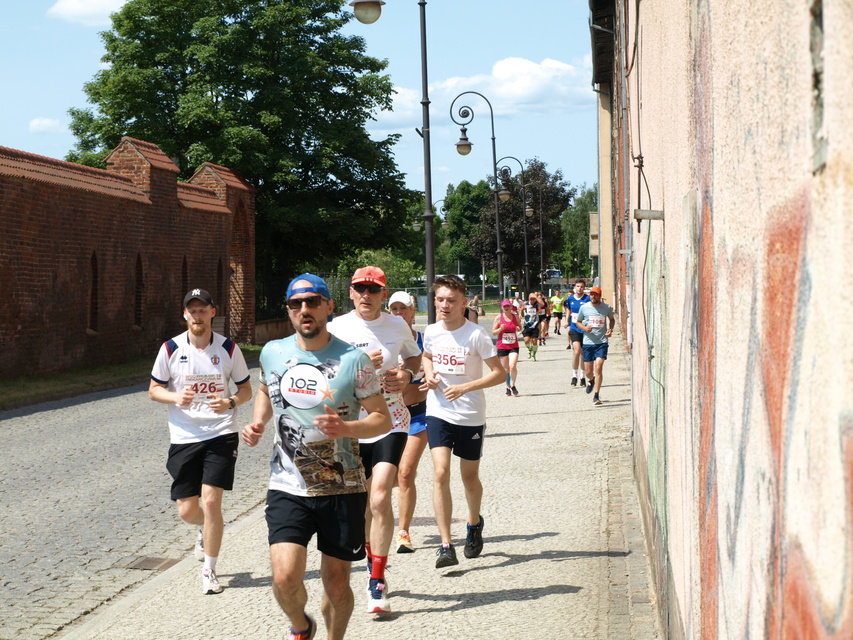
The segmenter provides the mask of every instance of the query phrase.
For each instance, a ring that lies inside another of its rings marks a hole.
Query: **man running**
[[[170,442],[167,468],[172,478],[171,499],[175,501],[181,520],[199,527],[195,550],[196,559],[204,562],[201,574],[203,595],[221,593],[223,589],[215,573],[224,530],[222,507],[223,492],[232,490],[240,436],[235,431],[236,406],[251,400],[252,392],[248,369],[241,351],[232,341],[212,331],[212,320],[216,314],[216,308],[209,293],[202,289],[193,289],[185,295],[183,316],[188,330],[161,345],[151,375],[149,398],[167,405]],[[231,381],[237,385],[237,394],[230,394]]]
[[[554,330],[556,335],[561,335],[560,326],[562,322],[563,312],[562,313],[564,300],[560,295],[560,290],[556,289],[553,296],[550,299],[552,314],[554,318]]]
[[[538,350],[539,328],[539,310],[540,306],[536,293],[530,293],[528,301],[524,307],[522,333],[528,352],[528,358],[536,361],[536,353]]]
[[[392,423],[374,366],[367,354],[329,334],[326,320],[335,307],[324,280],[307,272],[290,281],[286,296],[288,312],[296,334],[266,343],[260,355],[260,387],[256,396],[252,422],[243,427],[242,438],[249,447],[258,444],[270,419],[274,418],[275,435],[266,510],[274,597],[291,623],[289,640],[312,640],[317,628],[316,620],[305,612],[307,594],[304,584],[308,543],[315,534],[321,556],[320,571],[324,592],[321,608],[329,640],[342,640],[353,610],[353,594],[350,584],[351,562],[364,558],[366,494],[367,486],[357,438],[368,438],[386,433]]]
[[[374,266],[366,266],[355,271],[350,285],[350,298],[356,307],[350,313],[337,317],[329,325],[329,330],[334,336],[368,353],[378,372],[392,421],[391,431],[372,438],[360,440],[359,446],[368,482],[368,497],[369,507],[366,517],[366,529],[369,578],[367,613],[390,613],[389,591],[385,576],[388,555],[394,534],[395,521],[392,506],[392,491],[396,480],[401,457],[406,446],[410,422],[410,414],[405,405],[402,393],[421,368],[421,351],[414,339],[410,328],[403,318],[382,312],[382,308],[388,295],[385,272]],[[398,361],[399,357],[403,359],[402,367]]]
[[[506,374],[499,361],[495,346],[484,328],[464,320],[466,285],[458,276],[448,275],[436,279],[433,285],[438,322],[428,326],[424,333],[424,384],[420,387],[427,391],[427,435],[434,467],[434,485],[433,500],[436,520],[441,537],[441,545],[437,552],[436,569],[458,564],[451,534],[452,499],[450,489],[450,469],[451,453],[460,458],[460,472],[468,508],[467,535],[464,553],[466,558],[478,558],[483,548],[482,534],[484,523],[480,510],[483,488],[478,475],[485,429],[485,398],[484,389],[502,383]],[[482,375],[482,363],[489,367],[489,373]]]
[[[583,334],[576,326],[577,313],[582,305],[590,301],[590,297],[584,293],[585,283],[582,279],[575,282],[573,294],[566,299],[563,304],[566,309],[567,317],[563,324],[563,328],[569,327],[568,338],[569,344],[566,349],[573,349],[572,360],[572,375],[571,386],[577,386],[580,378],[580,386],[583,387],[587,384],[582,366],[582,348]]]
[[[583,339],[583,359],[588,381],[586,389],[587,394],[594,392],[593,401],[595,405],[602,405],[599,394],[602,383],[603,364],[607,357],[608,347],[608,340],[615,325],[615,318],[611,307],[601,301],[602,290],[598,287],[593,287],[589,292],[590,301],[580,307],[575,323],[578,329],[584,332]],[[605,319],[609,319],[609,328],[605,328]]]

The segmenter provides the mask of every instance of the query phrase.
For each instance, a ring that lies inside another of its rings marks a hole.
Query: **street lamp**
[[[423,214],[425,233],[425,252],[427,287],[427,301],[428,323],[434,323],[436,319],[434,299],[429,291],[435,279],[435,251],[433,222],[435,215],[432,205],[430,134],[428,83],[428,74],[426,32],[426,0],[419,0],[420,14],[420,35],[422,90],[422,129],[418,132],[423,141],[424,167],[424,193],[425,205]],[[381,7],[386,3],[382,0],[351,0],[350,5],[357,20],[365,25],[377,21],[381,14]]]
[[[460,106],[458,113],[459,121],[454,115],[454,106],[457,100],[463,96],[469,94],[477,95],[483,99],[489,107],[491,123],[491,139],[494,180],[495,184],[494,195],[495,218],[496,251],[498,278],[501,299],[504,294],[503,266],[500,230],[499,201],[507,201],[511,194],[507,191],[499,188],[495,142],[494,123],[494,114],[492,106],[488,99],[480,93],[473,91],[465,91],[455,97],[450,107],[450,115],[453,122],[461,127],[460,139],[456,144],[457,151],[462,155],[468,155],[473,145],[467,138],[467,125],[474,119],[474,110],[468,106]]]
[[[497,161],[498,165],[506,160],[513,160],[518,163],[520,170],[519,179],[521,187],[522,205],[521,205],[524,212],[522,216],[524,233],[524,271],[525,293],[529,293],[530,289],[529,276],[528,244],[527,223],[527,217],[532,214],[532,208],[529,215],[527,213],[527,207],[526,186],[524,183],[524,170],[523,163],[517,158],[513,156],[506,156]],[[498,169],[503,185],[512,177],[512,172],[509,166],[503,166]],[[505,201],[509,198],[501,198]]]

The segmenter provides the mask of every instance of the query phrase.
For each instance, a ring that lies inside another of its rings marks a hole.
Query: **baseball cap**
[[[512,301],[508,300],[503,300],[501,304],[502,307],[507,306],[513,306],[513,305]]]
[[[294,294],[305,293],[315,293],[319,294],[327,299],[331,298],[326,282],[318,276],[308,273],[303,273],[292,280],[288,286],[286,294],[286,299],[290,299]],[[301,281],[309,282],[309,286],[294,286]]]
[[[185,307],[193,300],[197,300],[202,301],[205,305],[214,306],[215,308],[211,295],[205,290],[197,288],[189,291],[184,297],[183,306]]]
[[[351,280],[352,284],[363,283],[374,284],[378,284],[384,287],[386,286],[386,278],[385,274],[380,268],[373,266],[366,266],[356,270]]]
[[[596,286],[597,287],[593,287],[590,289],[590,293],[597,293],[598,295],[602,295],[602,291],[601,288]]]
[[[388,307],[390,307],[392,303],[398,302],[402,303],[409,307],[414,307],[415,305],[414,299],[412,295],[407,292],[403,291],[398,291],[392,294],[388,300]]]

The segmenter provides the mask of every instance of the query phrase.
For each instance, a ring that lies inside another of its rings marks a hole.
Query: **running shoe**
[[[602,405],[603,403],[600,398],[598,394],[595,394],[593,400],[594,404],[597,405]]]
[[[464,554],[466,558],[475,558],[479,556],[482,551],[483,545],[482,532],[484,524],[484,518],[480,515],[480,522],[476,525],[473,526],[469,524],[467,526],[467,537],[464,549]]]
[[[506,390],[506,396],[510,396],[512,395],[512,391],[510,387],[507,387]]]
[[[400,530],[396,537],[397,553],[412,553],[415,551],[409,535],[406,530]]]
[[[446,545],[442,544],[439,548],[436,553],[438,557],[435,564],[436,568],[442,568],[459,564],[456,555],[455,549],[452,544]]]
[[[566,348],[566,350],[569,350],[573,347],[570,345],[569,344]]]
[[[203,562],[205,558],[204,548],[203,541],[203,530],[199,527],[197,538],[195,544],[194,551],[194,555],[197,560]]]
[[[594,385],[594,378],[589,380],[588,379],[586,386],[586,392],[587,394],[592,393]]]
[[[513,385],[511,388],[512,395],[517,397],[518,395],[519,397],[519,393],[516,387],[516,386]]]
[[[306,614],[303,614],[309,623],[309,627],[307,630],[300,632],[296,632],[291,626],[289,635],[287,640],[313,640],[315,634],[317,629],[317,624],[311,617]]]
[[[213,594],[218,594],[222,592],[223,588],[219,582],[217,577],[212,569],[203,569],[202,574],[202,592],[204,595]]]
[[[388,588],[385,579],[371,578],[368,589],[368,596],[367,613],[391,613],[390,604],[388,600]]]
[[[571,380],[571,386],[577,386],[578,382],[578,378],[575,376],[573,376]]]

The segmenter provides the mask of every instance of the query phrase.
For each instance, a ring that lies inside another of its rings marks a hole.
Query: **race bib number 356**
[[[438,350],[434,353],[432,358],[435,372],[443,374],[453,374],[457,375],[464,374],[465,370],[465,351],[464,347],[456,347]]]

